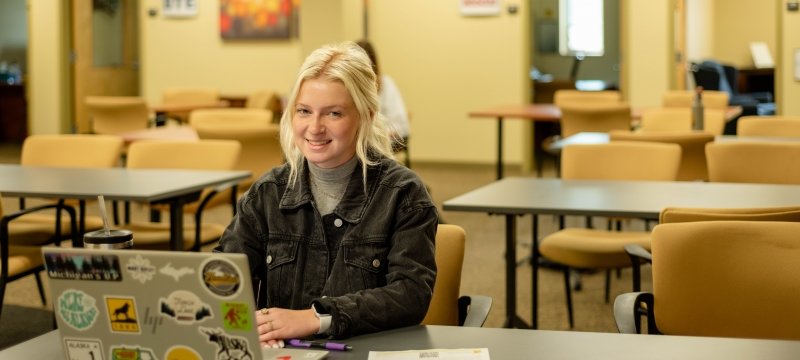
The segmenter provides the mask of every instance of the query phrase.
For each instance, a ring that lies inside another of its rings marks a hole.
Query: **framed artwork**
[[[297,36],[300,0],[220,0],[220,34],[223,39],[286,39]]]

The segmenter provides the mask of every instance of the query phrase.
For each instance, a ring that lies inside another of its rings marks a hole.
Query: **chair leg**
[[[609,270],[606,270],[605,283],[605,302],[609,304],[610,298],[610,291],[611,273],[611,269],[607,269]]]
[[[563,270],[565,287],[566,300],[567,304],[568,318],[570,329],[574,328],[573,308],[572,303],[570,279],[570,268],[565,266]]]
[[[36,280],[37,286],[42,304],[43,306],[46,305],[46,298],[40,273],[41,272],[37,272],[33,274]]]

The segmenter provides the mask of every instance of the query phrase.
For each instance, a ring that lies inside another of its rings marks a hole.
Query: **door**
[[[138,20],[137,11],[138,5],[136,0],[103,1],[83,0],[72,0],[71,5],[72,83],[73,125],[77,133],[91,133],[90,120],[84,102],[85,97],[90,95],[133,96],[139,95],[138,46]]]

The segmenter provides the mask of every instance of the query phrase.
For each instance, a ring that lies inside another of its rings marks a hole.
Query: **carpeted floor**
[[[501,327],[505,316],[504,221],[502,217],[479,213],[439,212],[447,223],[459,225],[466,230],[468,238],[461,284],[462,294],[481,294],[490,296],[495,300],[485,327]],[[41,306],[34,279],[29,277],[8,284],[0,326],[0,349],[52,329],[52,318],[47,306]],[[616,332],[613,317],[613,300],[615,296],[631,289],[630,269],[623,269],[619,277],[612,277],[611,303],[604,302],[604,276],[603,272],[582,274],[583,291],[573,293],[575,317],[575,331]],[[428,164],[417,161],[412,164],[431,190],[432,195],[440,210],[442,202],[493,181],[495,174],[494,165],[450,164]],[[540,288],[539,328],[551,330],[570,330],[568,326],[562,272],[543,268],[540,273]],[[531,320],[531,268],[524,260],[517,269],[517,313],[527,321]],[[530,250],[531,236],[530,216],[518,219],[518,256],[521,261]],[[211,209],[204,220],[226,224],[230,219],[230,207]],[[15,163],[19,157],[18,146],[0,145],[0,163]],[[540,219],[540,236],[555,230],[554,218],[546,216]],[[16,209],[16,200],[3,198],[3,207],[7,211]],[[583,223],[583,219],[568,219],[568,225],[577,226]],[[146,216],[143,208],[134,206],[135,216]],[[519,169],[510,168],[506,170],[507,176],[519,175]],[[643,228],[642,224],[633,220],[627,228]],[[545,171],[544,177],[555,176],[551,167]],[[644,267],[643,279],[649,279],[649,267]],[[651,289],[649,280],[644,280],[643,290]],[[98,209],[89,207],[88,212],[95,215]],[[186,223],[193,221],[187,216]]]

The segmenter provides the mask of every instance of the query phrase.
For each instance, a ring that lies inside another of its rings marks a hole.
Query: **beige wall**
[[[777,58],[780,66],[776,75],[776,87],[778,100],[779,112],[784,115],[800,115],[800,80],[794,79],[795,67],[800,65],[795,58],[795,53],[800,47],[800,12],[788,12],[785,8],[784,1],[779,1],[779,5],[777,5],[778,21],[780,25],[780,42],[782,51],[778,52]]]
[[[774,59],[776,55],[776,2],[767,0],[756,1],[750,0],[715,0],[713,7],[713,27],[714,31],[713,44],[713,57],[723,62],[729,63],[739,67],[753,67],[749,44],[754,41],[761,41],[766,42]]]
[[[64,12],[66,8],[65,2],[58,0],[28,0],[29,21],[28,76],[27,80],[29,125],[29,134],[47,134],[69,132],[69,102],[67,97],[69,82],[69,73],[65,59],[67,43]]]
[[[669,89],[671,73],[671,60],[672,46],[670,18],[671,14],[670,0],[623,0],[621,5],[623,22],[621,29],[623,59],[622,64],[623,91],[630,104],[635,107],[656,106],[660,104],[663,92]]]

